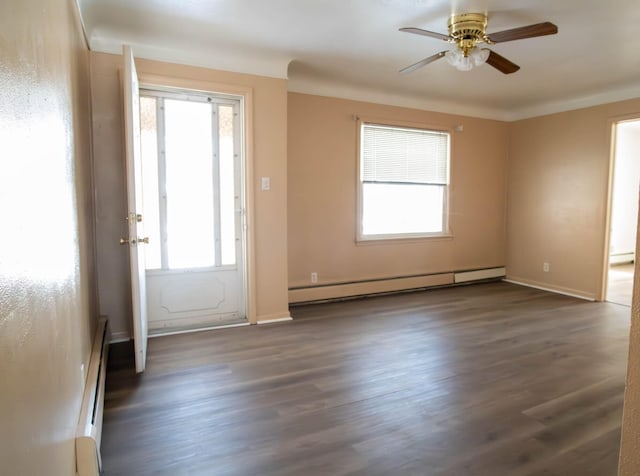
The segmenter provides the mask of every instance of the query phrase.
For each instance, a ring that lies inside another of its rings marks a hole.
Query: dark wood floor
[[[150,339],[147,371],[140,377],[134,376],[128,344],[112,346],[108,377],[102,445],[104,475],[369,475],[607,476],[616,474],[628,343],[630,308],[610,303],[592,303],[504,283],[484,284],[292,308],[293,322]]]
[[[626,263],[628,264],[613,265],[609,267],[608,275],[607,292],[606,300],[611,302],[628,306],[631,306],[632,300],[635,265],[632,263]]]

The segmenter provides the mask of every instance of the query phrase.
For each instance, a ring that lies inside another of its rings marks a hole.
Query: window
[[[222,97],[214,97],[203,94],[142,90],[140,99],[141,115],[141,143],[143,178],[143,213],[145,217],[145,228],[152,240],[145,248],[145,261],[147,270],[192,269],[231,266],[235,265],[240,222],[235,218],[240,186],[237,156],[238,148],[237,101]]]
[[[359,197],[360,228],[358,236],[360,240],[435,236],[447,234],[447,201],[449,178],[449,152],[450,136],[448,132],[360,122]]]

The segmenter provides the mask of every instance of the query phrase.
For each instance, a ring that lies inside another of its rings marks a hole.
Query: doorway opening
[[[145,249],[148,325],[150,334],[165,334],[216,327],[247,324],[246,297],[244,199],[241,100],[236,97],[188,91],[172,91],[140,89],[141,145],[143,204],[146,232],[150,239]]]
[[[640,124],[640,119],[618,121],[614,124],[613,167],[610,219],[607,280],[605,300],[627,306],[631,306],[633,282],[634,278],[636,240],[638,220],[638,211],[640,175]]]

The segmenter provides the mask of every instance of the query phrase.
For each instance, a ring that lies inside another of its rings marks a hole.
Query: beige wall
[[[633,302],[631,313],[631,323],[627,378],[627,383],[625,393],[619,472],[620,476],[634,476],[640,473],[640,279],[636,279],[634,283]],[[635,262],[635,275],[640,277],[640,261]],[[640,256],[640,240],[636,239],[636,256]],[[640,159],[640,150],[636,149],[636,160]]]
[[[249,88],[253,95],[253,179],[254,295],[257,318],[287,314],[286,287],[307,285],[310,271],[318,271],[321,283],[326,283],[507,265],[510,278],[587,296],[597,296],[601,288],[609,146],[609,119],[640,112],[640,99],[505,124],[498,122],[299,94],[286,94],[286,81],[138,60],[141,72]],[[1,54],[0,95],[0,222],[6,225],[0,238],[0,457],[3,473],[14,475],[75,474],[73,444],[97,308],[94,290],[92,178],[88,58],[73,0],[29,0],[0,3]],[[463,123],[465,132],[453,136],[451,207],[453,239],[395,244],[355,245],[355,206],[356,134],[353,114],[446,127]],[[129,291],[126,253],[116,244],[124,229],[125,212],[120,103],[116,56],[92,54],[94,125],[100,288],[102,312],[111,316],[116,332],[129,335]],[[636,282],[620,474],[636,475],[640,466],[640,411],[639,286]],[[507,237],[505,242],[505,170],[509,153]],[[260,176],[271,176],[273,190],[261,193],[258,186]],[[287,209],[289,214],[289,279],[287,275]],[[542,273],[542,261],[551,262],[551,273]]]
[[[247,133],[249,176],[248,190],[249,198],[249,259],[253,264],[250,268],[250,315],[252,322],[288,316],[287,284],[286,147],[287,99],[286,80],[270,78],[136,59],[136,66],[142,82],[147,78],[157,84],[222,92],[248,93],[249,98],[247,116],[249,126]],[[101,313],[110,317],[114,338],[129,338],[131,321],[128,257],[127,249],[118,244],[118,239],[126,234],[126,193],[124,175],[122,110],[118,70],[121,64],[121,56],[99,53],[91,53],[93,108],[94,146],[97,206],[97,242]],[[260,190],[260,179],[263,175],[271,178],[271,191]]]
[[[93,259],[93,217],[91,183],[89,78],[88,51],[84,43],[73,0],[26,0],[0,3],[1,59],[0,68],[0,222],[3,226],[0,243],[0,473],[10,475],[75,475],[74,439],[95,322],[96,305]]]
[[[599,300],[602,288],[610,151],[611,122],[614,118],[640,112],[640,99],[622,102],[519,121],[511,123],[509,156],[507,234],[507,278],[517,281]],[[550,272],[543,272],[543,262],[550,262]]]
[[[637,476],[640,472],[640,279],[636,279],[634,283],[633,296],[633,302],[631,314],[632,319],[631,323],[630,340],[627,375],[627,383],[625,391],[619,470],[619,476]],[[635,262],[635,275],[640,277],[640,261]],[[640,240],[636,242],[636,256],[640,256]]]
[[[511,124],[509,159],[507,231],[507,276],[514,280],[550,289],[595,299],[602,299],[603,271],[606,241],[611,125],[616,119],[640,117],[640,99],[636,99],[520,121]],[[619,474],[623,476],[634,476],[640,473],[640,311],[640,283],[635,281],[627,381],[624,412]],[[546,261],[550,263],[550,272],[544,273],[541,264]],[[640,271],[636,262],[636,274]]]
[[[361,102],[294,93],[290,93],[288,103],[288,198],[289,287],[310,286],[310,272],[318,272],[318,284],[325,284],[501,266],[505,265],[505,176],[507,156],[508,127],[506,123]],[[357,127],[354,118],[356,114],[363,117],[423,124],[428,127],[451,129],[460,124],[465,130],[452,134],[450,214],[450,227],[454,238],[356,244]],[[331,287],[313,293],[315,299],[332,297],[336,289]]]

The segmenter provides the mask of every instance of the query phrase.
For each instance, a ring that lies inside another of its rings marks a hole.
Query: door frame
[[[254,189],[252,185],[254,181],[253,124],[253,88],[213,82],[165,76],[145,72],[143,67],[139,67],[138,73],[140,88],[148,89],[193,91],[204,94],[233,96],[239,99],[243,119],[240,129],[240,137],[243,175],[244,213],[244,244],[243,248],[244,258],[244,296],[247,321],[251,324],[257,324],[256,301],[255,242],[254,225],[255,219],[254,215],[255,205]]]
[[[609,163],[607,179],[607,188],[604,230],[604,244],[602,260],[602,267],[601,288],[597,300],[605,302],[607,298],[608,278],[610,263],[610,255],[611,225],[613,198],[615,163],[617,140],[617,124],[621,122],[640,120],[640,112],[608,118],[607,124],[609,135]],[[640,238],[637,232],[636,237],[636,248]]]

